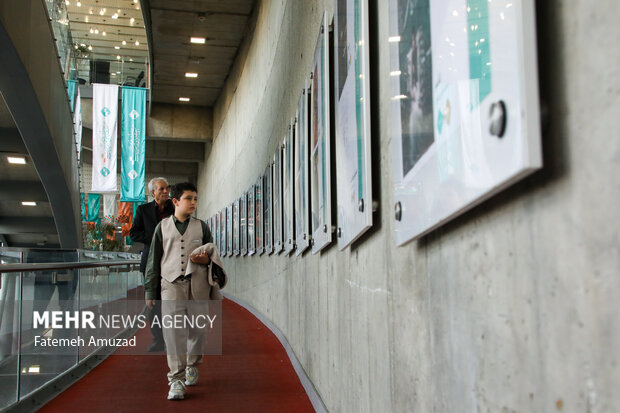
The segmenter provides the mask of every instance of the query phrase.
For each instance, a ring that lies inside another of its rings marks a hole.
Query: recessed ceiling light
[[[82,3],[81,5],[81,2],[77,1],[79,2],[76,3],[77,7],[81,7]]]
[[[185,77],[190,78],[197,78],[198,76],[198,74],[197,73],[187,72],[185,73]]]
[[[68,6],[70,6],[70,1],[69,0],[65,0],[65,4]]]
[[[114,46],[115,49],[118,50],[120,49],[120,46]]]
[[[205,44],[206,39],[203,37],[191,37],[190,40],[191,43],[198,44]]]
[[[122,45],[126,45],[126,41],[124,39],[122,42]]]
[[[190,98],[188,97],[179,97],[179,101],[185,102],[189,102],[190,100]]]
[[[120,57],[122,56],[118,55],[116,56],[117,60],[120,60],[122,58]]]
[[[105,15],[105,9],[101,9],[99,13],[101,16]]]
[[[133,58],[130,58],[129,61],[132,62],[133,62]]]
[[[92,49],[92,45],[89,45],[88,48],[89,51],[92,51],[93,47]]]
[[[118,14],[116,13],[112,15],[111,18],[114,19],[118,19]]]
[[[99,34],[99,30],[97,29],[95,29],[94,32],[95,34]]]
[[[131,17],[129,22],[132,26],[134,24],[135,20],[135,18]]]
[[[25,157],[9,157],[11,156],[7,157],[8,162],[12,164],[25,164],[26,162]]]
[[[139,46],[140,44],[139,40],[138,42],[137,40],[135,43],[136,46]]]
[[[85,16],[84,20],[86,21],[84,22],[89,22],[88,16]]]
[[[37,204],[36,202],[32,201],[23,201],[21,202],[22,206],[36,206]]]
[[[102,36],[106,36],[107,34],[104,30],[102,33]]]

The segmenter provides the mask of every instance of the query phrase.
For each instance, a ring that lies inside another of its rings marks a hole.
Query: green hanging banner
[[[87,222],[91,222],[100,223],[99,215],[100,207],[101,195],[99,194],[89,193],[88,196]]]
[[[121,153],[122,157],[121,166],[121,201],[128,202],[143,201],[145,198],[145,139],[146,117],[146,89],[142,88],[128,87],[122,87],[122,123],[121,136],[122,140]]]

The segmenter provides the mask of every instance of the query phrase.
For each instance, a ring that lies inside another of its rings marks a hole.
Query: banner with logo
[[[103,201],[104,207],[104,221],[111,223],[114,223],[118,214],[117,194],[104,194],[103,197],[104,203]]]
[[[80,92],[78,87],[77,94],[75,104],[75,108],[73,116],[74,116],[74,128],[77,157],[78,162],[79,162],[81,155],[82,128],[81,98]]]
[[[89,193],[88,196],[87,221],[90,222],[99,223],[100,201],[101,195],[99,194]]]
[[[122,119],[121,140],[122,144],[121,157],[121,201],[129,202],[144,201],[145,197],[145,139],[146,117],[146,89],[142,88],[128,87],[122,87]]]
[[[119,201],[118,222],[122,224],[122,236],[129,236],[129,232],[132,225],[133,217],[133,202],[127,202]]]
[[[118,101],[118,85],[93,84],[93,150],[92,173],[92,192],[112,192],[117,190],[117,133]]]

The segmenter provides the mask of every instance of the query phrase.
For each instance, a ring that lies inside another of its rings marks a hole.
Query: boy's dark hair
[[[181,182],[183,183],[178,183],[172,186],[170,192],[170,197],[175,199],[180,200],[180,199],[185,191],[188,191],[197,192],[196,186],[190,182]]]

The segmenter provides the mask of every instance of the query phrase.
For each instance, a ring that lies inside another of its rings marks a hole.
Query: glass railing
[[[106,59],[98,57],[88,56],[90,57],[80,57],[75,59],[75,78],[79,85],[92,85],[93,83],[116,84],[123,86],[149,87],[148,80],[148,63],[141,61],[133,61],[126,57],[119,56],[120,58]]]
[[[98,351],[100,347],[84,346],[59,349],[36,346],[42,337],[57,339],[75,339],[86,332],[77,328],[43,328],[33,320],[35,312],[70,311],[89,309],[96,313],[108,313],[134,315],[143,311],[143,296],[142,275],[139,271],[139,254],[117,253],[76,250],[44,250],[0,248],[0,389],[0,410],[17,402],[45,386]],[[102,330],[101,334],[109,338],[123,332],[121,328]]]

